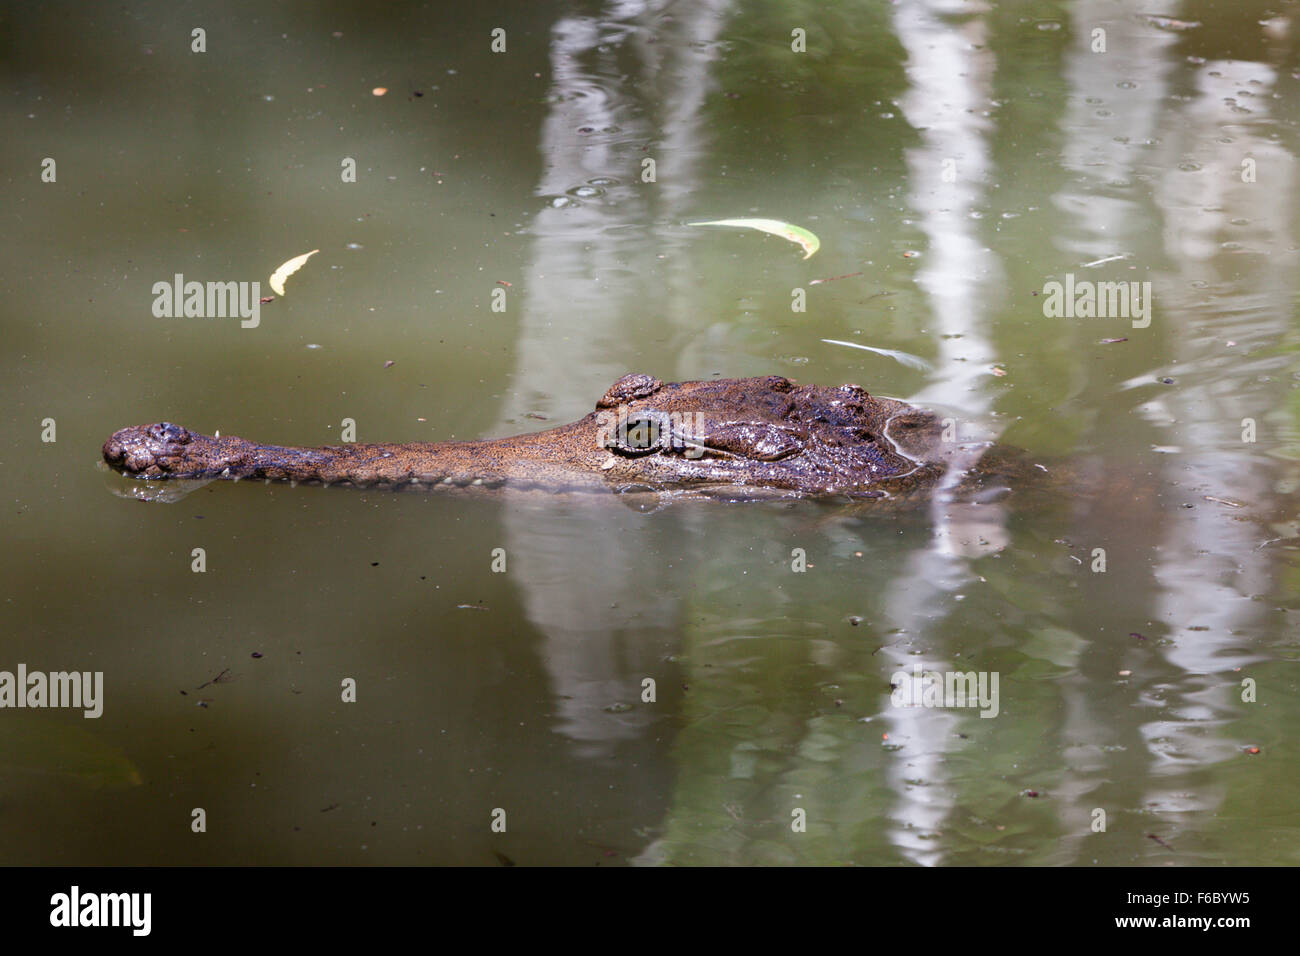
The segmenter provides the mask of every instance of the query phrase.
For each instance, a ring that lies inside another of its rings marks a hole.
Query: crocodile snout
[[[103,446],[103,455],[106,462],[128,474],[145,477],[160,477],[168,472],[167,461],[176,457],[178,448],[190,442],[190,433],[184,428],[168,421],[144,426],[134,426],[122,429],[114,433]]]

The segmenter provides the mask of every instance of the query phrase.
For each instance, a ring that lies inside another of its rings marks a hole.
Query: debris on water
[[[214,684],[221,683],[226,683],[233,679],[229,677],[231,672],[229,667],[221,671],[220,673],[210,680],[198,686],[196,689],[202,689]]]
[[[510,287],[513,285],[509,281],[503,280],[496,280],[496,284],[506,287]]]
[[[384,369],[388,369],[396,364],[394,360],[385,360],[383,367]]]
[[[320,249],[316,249],[294,257],[280,265],[270,276],[268,282],[273,291],[281,296],[285,295],[284,281],[300,270],[310,257],[318,253]]]
[[[250,656],[255,659],[260,659],[264,656],[261,652],[253,651]]]
[[[851,626],[858,626],[862,623],[863,619],[862,617],[855,615],[849,615],[848,620]]]
[[[1175,852],[1172,847],[1155,834],[1147,833],[1147,838],[1152,840],[1161,846],[1173,852]]]
[[[1248,747],[1244,748],[1245,752],[1252,755],[1256,755],[1260,753],[1260,748],[1253,746]]]
[[[862,271],[825,278],[810,280],[809,285],[814,285],[864,275]]]
[[[1026,790],[1022,792],[1024,796],[1032,798],[1036,798],[1040,795],[1038,791],[1032,790]]]
[[[1244,506],[1242,503],[1226,499],[1208,495],[1203,496],[1204,500],[1222,504],[1235,508],[1239,508]]]
[[[1129,636],[1136,639],[1145,641],[1146,637],[1142,634],[1138,632],[1130,632]]]
[[[1105,338],[1100,340],[1099,344],[1114,344],[1128,341],[1127,337],[1117,337],[1115,338]]]
[[[482,605],[466,604],[461,604],[457,605],[457,609],[468,609],[485,611],[490,609]]]
[[[809,230],[780,220],[761,218],[736,218],[699,222],[686,223],[689,226],[716,226],[750,228],[766,233],[782,237],[801,246],[804,251],[804,260],[809,258],[820,248],[820,239]]]
[[[932,367],[927,361],[913,354],[898,350],[880,348],[858,343],[844,341],[840,340],[822,339],[824,343],[849,347],[873,352],[891,358],[908,367],[928,372]]]
[[[259,304],[268,304],[276,300],[276,296],[266,296],[259,299]]]
[[[1192,30],[1203,25],[1198,21],[1188,21],[1162,16],[1140,14],[1139,18],[1158,28],[1176,32]]]

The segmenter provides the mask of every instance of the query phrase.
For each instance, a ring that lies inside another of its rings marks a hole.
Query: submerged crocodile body
[[[258,479],[383,488],[513,488],[555,491],[647,491],[731,499],[836,496],[870,499],[914,498],[939,486],[958,467],[963,487],[1003,476],[998,456],[981,455],[978,466],[959,461],[958,447],[941,439],[942,426],[934,414],[895,400],[871,396],[859,386],[824,387],[796,384],[781,376],[663,384],[647,374],[630,374],[616,381],[587,416],[573,423],[534,433],[493,440],[394,444],[351,444],[313,448],[262,445],[232,436],[208,437],[167,422],[120,429],[102,447],[107,463],[134,478]]]

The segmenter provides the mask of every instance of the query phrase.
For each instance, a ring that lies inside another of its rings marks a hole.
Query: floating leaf
[[[0,724],[0,773],[9,778],[19,774],[36,778],[48,776],[57,780],[73,780],[92,789],[138,786],[143,782],[139,769],[119,748],[73,722],[42,718],[9,719]]]
[[[825,343],[845,346],[869,351],[892,358],[905,366],[924,371],[931,370],[932,366],[925,360],[915,355],[898,350],[884,349],[861,344],[838,340],[822,339]]]
[[[738,218],[713,221],[687,223],[692,226],[720,226],[750,228],[781,237],[798,244],[804,249],[804,259],[810,258],[820,247],[820,239],[809,230],[779,220],[756,218]]]
[[[317,249],[289,260],[279,266],[269,278],[269,286],[280,296],[285,296],[284,283],[285,279],[297,272],[312,255],[320,251]]]
[[[1186,21],[1162,16],[1150,15],[1139,15],[1139,18],[1159,28],[1174,31],[1186,31],[1201,27],[1200,21]]]

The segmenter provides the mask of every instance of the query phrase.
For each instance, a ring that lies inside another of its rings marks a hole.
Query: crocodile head
[[[942,474],[950,443],[939,442],[939,425],[933,415],[895,400],[874,397],[858,386],[801,386],[779,376],[666,384],[648,375],[632,373],[614,382],[587,417],[546,431],[490,440],[347,445],[313,448],[264,445],[233,436],[208,436],[165,422],[119,430],[103,446],[104,460],[123,473],[138,478],[257,478],[372,487],[512,486],[553,490],[677,491],[729,498],[842,495],[874,498],[895,496],[932,484]]]
[[[599,401],[593,417],[598,430],[595,444],[605,453],[599,467],[609,480],[659,487],[763,488],[810,495],[842,494],[877,498],[935,479],[942,471],[938,421],[932,414],[892,399],[874,397],[856,385],[829,387],[796,384],[781,376],[665,384],[643,373],[621,377]]]

